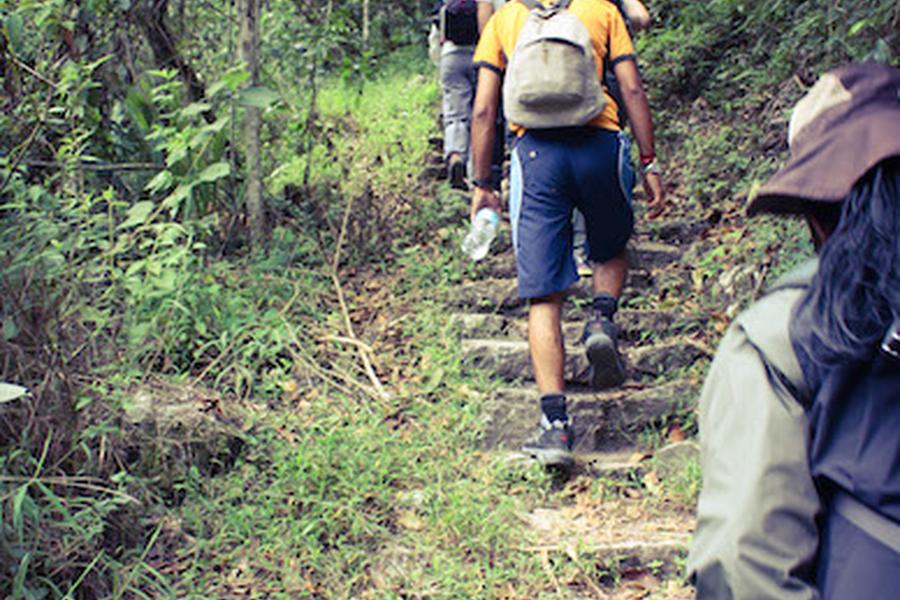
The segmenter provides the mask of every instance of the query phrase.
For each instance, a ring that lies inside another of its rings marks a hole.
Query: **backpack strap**
[[[900,524],[884,516],[842,489],[838,489],[831,500],[831,509],[842,516],[871,537],[892,549],[896,553],[900,554]]]
[[[818,265],[817,260],[808,261],[777,281],[764,296],[738,317],[737,321],[743,329],[751,345],[759,352],[773,376],[775,376],[801,406],[806,406],[809,398],[809,392],[801,366],[792,346],[789,330],[795,304],[805,292]]]

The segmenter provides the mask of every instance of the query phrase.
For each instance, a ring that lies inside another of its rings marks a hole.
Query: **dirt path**
[[[694,313],[656,309],[657,300],[690,289],[690,268],[680,263],[686,249],[703,230],[705,224],[676,216],[647,225],[640,223],[628,250],[632,267],[617,318],[630,377],[620,389],[598,392],[587,387],[589,366],[578,340],[587,314],[584,306],[590,298],[590,281],[585,277],[572,288],[564,310],[565,374],[575,435],[576,469],[559,483],[560,489],[548,503],[522,515],[534,551],[550,556],[558,552],[614,574],[606,587],[595,587],[586,574],[583,582],[560,583],[564,597],[659,598],[691,598],[691,591],[679,583],[693,524],[693,512],[687,501],[674,500],[670,488],[690,480],[686,471],[696,467],[697,442],[689,439],[700,382],[698,367],[711,355],[700,334],[707,325],[703,316]],[[505,383],[489,400],[483,448],[520,461],[517,451],[540,419],[527,342],[527,306],[517,297],[514,258],[505,225],[492,255],[447,300],[459,333],[467,367],[484,370]]]

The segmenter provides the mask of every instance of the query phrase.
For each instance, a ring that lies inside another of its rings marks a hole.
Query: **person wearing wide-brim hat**
[[[699,406],[703,482],[698,505],[698,523],[687,565],[699,598],[850,599],[878,600],[898,597],[897,584],[900,579],[900,69],[874,64],[848,65],[826,73],[794,108],[789,127],[789,161],[750,199],[749,213],[794,214],[807,218],[818,256],[780,280],[769,292],[735,320],[722,341],[705,382]]]

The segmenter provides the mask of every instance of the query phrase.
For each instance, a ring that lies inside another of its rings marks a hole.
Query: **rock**
[[[631,243],[628,248],[628,257],[632,270],[645,272],[658,267],[666,267],[678,261],[682,253],[679,247],[663,243],[642,241]],[[501,235],[495,243],[491,254],[478,265],[477,271],[485,277],[500,278],[515,278],[516,274],[515,256],[511,253],[500,252],[501,244],[500,240],[507,237]]]
[[[677,262],[682,254],[682,250],[677,246],[656,242],[638,242],[629,246],[628,253],[629,259],[632,267],[650,270],[657,268],[668,267]]]
[[[704,220],[688,219],[673,219],[675,220],[657,221],[651,221],[647,223],[646,230],[646,235],[657,241],[672,244],[679,244],[688,243],[705,232],[710,226],[708,222]]]
[[[642,429],[669,416],[694,407],[698,386],[692,381],[676,381],[640,390],[624,389],[601,392],[582,390],[570,390],[567,395],[575,442],[575,451],[579,453],[604,452],[626,447],[636,441]],[[501,449],[518,450],[535,429],[540,417],[537,392],[530,388],[501,388],[486,406],[486,417],[482,446],[488,449]],[[629,458],[620,456],[614,463],[628,462]]]
[[[494,376],[508,381],[533,380],[533,372],[528,344],[525,340],[505,339],[467,339],[462,341],[463,360],[466,365],[488,371]],[[656,376],[670,373],[687,367],[706,354],[704,350],[685,340],[678,339],[658,344],[636,348],[622,348],[626,369],[629,365],[632,379],[647,375]],[[590,366],[581,345],[571,344],[566,347],[564,370],[564,380],[570,384],[589,385]]]
[[[212,391],[199,387],[156,379],[133,388],[128,399],[123,403],[122,419],[130,444],[127,450],[127,460],[139,469],[145,468],[161,479],[164,488],[180,480],[191,467],[197,467],[202,473],[215,474],[231,466],[239,454],[244,442],[240,419],[235,416],[226,414],[224,400]]]
[[[691,365],[696,361],[706,356],[705,350],[685,340],[674,340],[652,346],[644,346],[629,353],[629,361],[633,370],[637,373],[659,376],[683,369]]]
[[[670,444],[656,451],[653,458],[653,469],[659,478],[664,481],[671,478],[680,476],[690,464],[699,462],[700,448],[698,443],[694,441],[689,440]]]
[[[622,340],[635,341],[655,338],[704,325],[706,321],[705,317],[694,315],[681,315],[673,311],[629,309],[620,309],[615,318]],[[455,313],[450,316],[450,320],[462,338],[489,339],[527,340],[528,323],[525,317],[512,317],[500,314],[480,313]],[[567,344],[577,344],[581,338],[588,313],[583,309],[574,308],[569,311],[563,323],[563,337]]]

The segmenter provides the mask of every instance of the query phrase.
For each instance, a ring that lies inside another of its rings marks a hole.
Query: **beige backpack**
[[[598,75],[590,34],[579,18],[567,10],[572,0],[561,0],[551,7],[545,7],[536,0],[519,0],[531,10],[524,24],[507,67],[503,87],[504,111],[508,120],[529,129],[540,129],[583,126],[603,111],[606,101]]]

